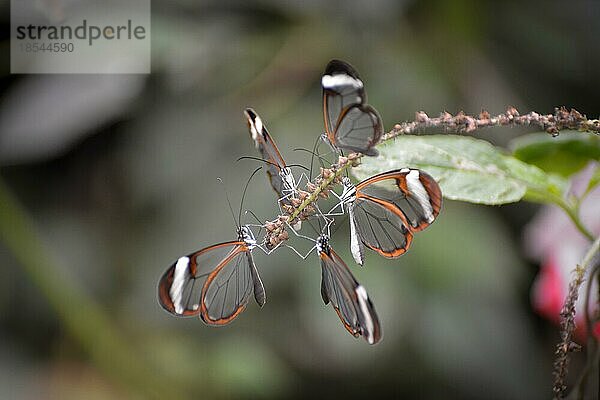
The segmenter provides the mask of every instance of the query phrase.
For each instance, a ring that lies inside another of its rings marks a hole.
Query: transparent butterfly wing
[[[208,277],[202,288],[201,303],[201,317],[207,324],[223,325],[230,322],[245,309],[249,299],[253,292],[259,305],[264,305],[264,289],[255,268],[251,253],[247,251],[241,251],[231,256],[219,265]],[[257,293],[255,287],[259,288]]]
[[[263,160],[269,161],[266,166],[266,171],[271,185],[273,189],[277,194],[279,198],[284,196],[285,183],[281,176],[282,170],[286,165],[281,157],[277,148],[270,136],[266,136],[266,138],[259,147],[260,152]]]
[[[281,176],[281,172],[287,166],[273,140],[267,130],[262,120],[253,109],[247,108],[245,112],[250,133],[256,147],[260,153],[263,160],[267,161],[266,170],[271,185],[280,199],[285,196],[284,190],[286,186]]]
[[[411,232],[407,227],[407,223],[402,214],[380,202],[375,199],[359,197],[358,196],[351,206],[353,221],[358,238],[364,245],[385,257],[392,258],[398,257],[406,252],[411,245],[413,236]]]
[[[378,143],[383,132],[383,128],[381,118],[375,109],[368,105],[354,105],[345,112],[336,127],[335,134],[335,142],[338,147],[357,152],[361,152],[370,155],[377,155],[376,151],[373,147]]]
[[[336,147],[375,156],[377,151],[372,147],[378,143],[383,133],[383,126],[380,116],[374,108],[366,104],[366,93],[357,72],[348,64],[339,60],[332,60],[327,66],[322,78],[323,98],[323,109],[325,128],[329,141]]]
[[[324,115],[325,119],[326,125],[333,126],[338,121],[344,110],[349,108],[354,105],[366,103],[367,99],[363,83],[356,70],[349,64],[340,60],[331,60],[327,65],[321,81],[323,92],[331,97],[324,99],[324,111],[328,112]]]
[[[322,269],[322,294],[325,304],[331,303],[346,330],[355,337],[362,336],[371,344],[377,343],[381,338],[381,329],[378,318],[373,305],[364,289],[356,280],[344,262],[331,248],[329,251],[320,253]]]
[[[265,300],[264,289],[253,261],[251,252],[243,241],[234,241],[211,246],[177,260],[165,273],[159,282],[159,302],[164,309],[176,316],[195,316],[200,315],[205,323],[215,325],[222,325],[231,321],[244,310],[250,296],[254,292],[258,304],[262,306]]]
[[[391,210],[395,209],[404,215],[411,231],[419,231],[424,229],[432,223],[439,214],[442,202],[442,195],[439,186],[435,180],[425,172],[417,169],[405,169],[390,171],[372,177],[362,182],[357,185],[357,198],[364,198],[382,202]]]

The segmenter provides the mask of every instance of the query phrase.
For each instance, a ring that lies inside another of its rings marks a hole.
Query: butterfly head
[[[283,167],[284,168],[281,168],[279,175],[284,179],[292,174],[291,168],[287,167]]]
[[[279,174],[287,189],[292,191],[296,189],[296,184],[295,179],[290,168],[289,167],[285,167],[280,170]]]
[[[322,234],[317,238],[316,243],[316,248],[319,254],[320,253],[324,253],[328,254],[330,250],[329,240],[329,236],[325,234]]]
[[[255,247],[257,243],[254,235],[250,228],[246,225],[242,225],[238,230],[238,240],[241,241],[245,242],[248,247],[251,248]]]
[[[342,183],[344,187],[349,189],[354,187],[353,183],[351,181],[348,177],[344,176],[342,179]]]
[[[355,186],[348,177],[343,177],[342,179],[343,191],[341,195],[341,198],[343,202],[352,202],[355,200],[356,194],[356,188]]]

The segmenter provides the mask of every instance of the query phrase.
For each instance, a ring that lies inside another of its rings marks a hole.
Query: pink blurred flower
[[[577,264],[581,262],[591,243],[573,224],[566,214],[556,206],[545,206],[525,229],[525,247],[529,255],[541,264],[540,271],[533,285],[531,295],[533,308],[543,316],[556,323],[560,321],[560,312],[567,295],[569,284],[573,277],[573,271]],[[600,185],[587,195],[580,206],[580,218],[584,225],[595,235],[600,234]],[[585,306],[585,296],[589,282],[589,270],[586,278],[580,289],[579,296],[576,306],[576,337],[581,341],[585,340],[586,331],[584,310]],[[599,163],[591,163],[588,167],[573,177],[570,192],[579,197],[584,193],[595,168],[600,168]],[[598,293],[597,280],[593,280],[590,302],[590,311],[592,316],[598,309]],[[600,322],[594,328],[595,334],[600,338]]]

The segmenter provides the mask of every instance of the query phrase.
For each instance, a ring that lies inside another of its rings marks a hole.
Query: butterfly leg
[[[346,203],[346,202],[343,198],[343,193],[342,195],[338,195],[335,191],[331,190],[330,193],[338,200],[338,204],[335,205],[324,215],[333,217],[345,215],[346,211],[344,207]],[[338,207],[340,208],[340,212],[334,212]]]
[[[255,235],[253,231],[252,234],[255,237],[259,237],[262,232],[263,228],[264,230],[264,225],[262,224],[247,224],[243,225],[251,229],[254,228],[258,228],[258,233],[256,234]]]
[[[312,242],[316,241],[314,239],[307,236],[303,235],[299,233],[288,223],[286,223],[286,224],[293,234],[297,237],[305,239],[310,241]]]
[[[287,245],[284,245],[290,249],[303,260],[304,260],[316,249],[316,245],[314,246],[305,254],[304,255],[297,251],[293,246],[285,244]]]
[[[338,204],[334,205],[327,213],[325,213],[326,216],[331,217],[342,216],[346,214],[346,210],[344,206],[346,205],[346,202],[343,200],[336,194],[336,196],[339,200]],[[334,212],[338,207],[341,210],[338,212]]]
[[[309,182],[309,178],[307,174],[304,172],[302,172],[299,177],[297,184],[297,188],[299,188],[301,185],[302,180],[305,179],[307,183]]]
[[[322,212],[317,204],[315,202],[314,206],[317,212],[316,213],[317,218],[321,218],[325,221],[326,227],[329,227],[333,222],[334,224],[334,218],[329,218],[332,216],[336,217],[335,216],[337,215],[332,215],[329,213],[326,214]],[[344,213],[340,214],[341,215]]]

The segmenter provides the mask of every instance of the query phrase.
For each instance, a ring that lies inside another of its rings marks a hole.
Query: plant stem
[[[134,338],[126,338],[114,324],[107,312],[91,298],[79,286],[72,275],[61,273],[61,269],[55,264],[52,257],[41,241],[28,214],[9,190],[0,178],[0,238],[32,281],[38,288],[62,321],[66,331],[77,341],[100,369],[133,392],[141,392],[145,397],[160,399],[182,398],[176,385],[167,383],[159,373],[149,368],[144,356],[134,349],[136,341]]]
[[[553,385],[554,399],[563,399],[566,388],[565,381],[568,371],[569,358],[568,355],[575,326],[575,304],[577,300],[580,287],[594,258],[600,251],[600,235],[595,240],[587,252],[581,264],[575,268],[575,275],[569,286],[569,291],[561,312],[561,342],[557,345],[556,358],[554,365],[554,383]]]
[[[591,241],[593,241],[594,237],[592,233],[584,226],[578,215],[576,208],[572,206],[568,203],[560,196],[556,196],[554,201],[568,216],[580,232],[585,236]]]
[[[422,111],[416,113],[415,120],[396,124],[391,131],[384,135],[382,139],[387,140],[403,134],[414,134],[427,129],[441,130],[448,133],[471,133],[484,128],[500,126],[536,126],[555,136],[562,130],[566,129],[582,131],[600,135],[600,120],[588,120],[587,117],[574,109],[568,110],[563,107],[556,107],[554,114],[540,114],[536,112],[531,112],[522,115],[513,107],[509,107],[505,113],[492,117],[489,112],[483,111],[477,116],[470,116],[461,111],[454,116],[446,112],[441,113],[439,117],[432,118]]]
[[[330,185],[331,185],[335,178],[341,175],[352,163],[347,163],[335,170],[335,173],[328,178],[323,180],[316,190],[300,204],[297,208],[290,216],[290,221],[293,221],[306,207],[317,199],[319,194]]]
[[[578,382],[573,390],[576,394],[577,400],[583,400],[585,395],[588,377],[597,363],[600,355],[598,341],[594,335],[594,326],[596,322],[596,318],[591,318],[590,313],[590,302],[592,290],[592,286],[591,282],[594,277],[598,275],[599,263],[596,263],[590,274],[589,278],[590,282],[586,287],[585,306],[584,304],[587,337],[586,362],[585,366],[579,377]]]

